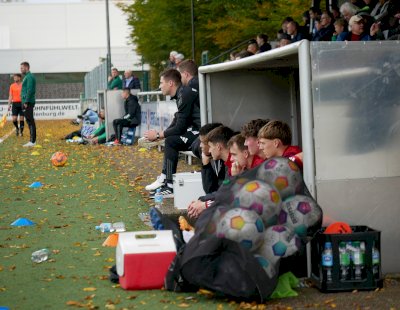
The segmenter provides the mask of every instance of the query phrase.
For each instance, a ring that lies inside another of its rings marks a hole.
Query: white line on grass
[[[0,143],[3,143],[14,131],[15,133],[15,129],[13,129],[1,138],[0,139]]]

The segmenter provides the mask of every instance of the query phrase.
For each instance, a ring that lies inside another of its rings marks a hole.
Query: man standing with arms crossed
[[[10,85],[9,94],[9,101],[8,99],[9,106],[9,110],[11,109],[12,113],[12,117],[13,123],[16,128],[16,136],[23,136],[24,124],[24,116],[23,109],[21,101],[21,96],[22,84],[21,82],[22,78],[22,74],[13,74],[14,83]],[[18,128],[18,114],[19,116],[20,125]]]
[[[27,121],[30,133],[30,141],[22,146],[26,147],[32,147],[36,145],[36,127],[35,123],[33,110],[35,105],[36,85],[36,79],[30,71],[30,66],[28,62],[22,62],[20,66],[21,73],[25,75],[22,83],[22,87],[21,96],[25,117]]]

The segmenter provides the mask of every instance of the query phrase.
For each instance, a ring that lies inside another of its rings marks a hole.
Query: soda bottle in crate
[[[332,282],[332,272],[333,262],[332,243],[330,242],[326,242],[324,247],[324,251],[322,253],[322,266],[324,274],[326,277],[326,281],[328,282]]]
[[[350,254],[348,250],[345,242],[340,242],[339,247],[339,254],[340,268],[341,274],[340,279],[343,280],[347,280],[349,276],[350,262]]]

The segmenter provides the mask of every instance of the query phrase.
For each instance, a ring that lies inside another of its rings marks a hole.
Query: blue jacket
[[[127,87],[126,84],[126,79],[123,79],[123,88],[136,89],[141,89],[141,87],[140,80],[136,77],[134,75],[129,83]]]

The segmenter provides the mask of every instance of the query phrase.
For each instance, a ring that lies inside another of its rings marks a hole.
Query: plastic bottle
[[[48,249],[44,248],[44,249],[39,250],[32,253],[31,258],[32,262],[36,263],[40,263],[45,261],[48,259],[50,252]]]
[[[380,259],[380,255],[379,251],[374,243],[372,250],[372,257],[373,273],[375,277],[375,278],[379,278],[379,271]]]
[[[100,225],[95,227],[97,229],[95,230],[100,230],[102,232],[112,232],[114,231],[113,226],[111,223],[101,223]]]
[[[322,253],[322,265],[323,269],[326,274],[327,283],[328,282],[332,282],[332,275],[333,259],[332,246],[331,242],[326,242],[325,245],[324,250]]]
[[[355,241],[354,243],[353,241],[353,258],[354,272],[355,270],[354,276],[355,280],[361,280],[362,278],[362,271],[364,267],[363,255],[362,255],[359,241]]]
[[[163,195],[161,194],[161,190],[159,187],[156,191],[154,198],[155,206],[158,210],[159,209],[162,207],[163,203]]]
[[[350,256],[349,252],[346,247],[346,243],[344,242],[340,242],[339,247],[339,255],[341,274],[341,278],[342,280],[346,280],[348,276],[350,265]]]
[[[112,226],[113,231],[115,231],[117,233],[121,232],[125,232],[126,231],[125,224],[122,222],[115,222],[117,223],[113,223]]]

